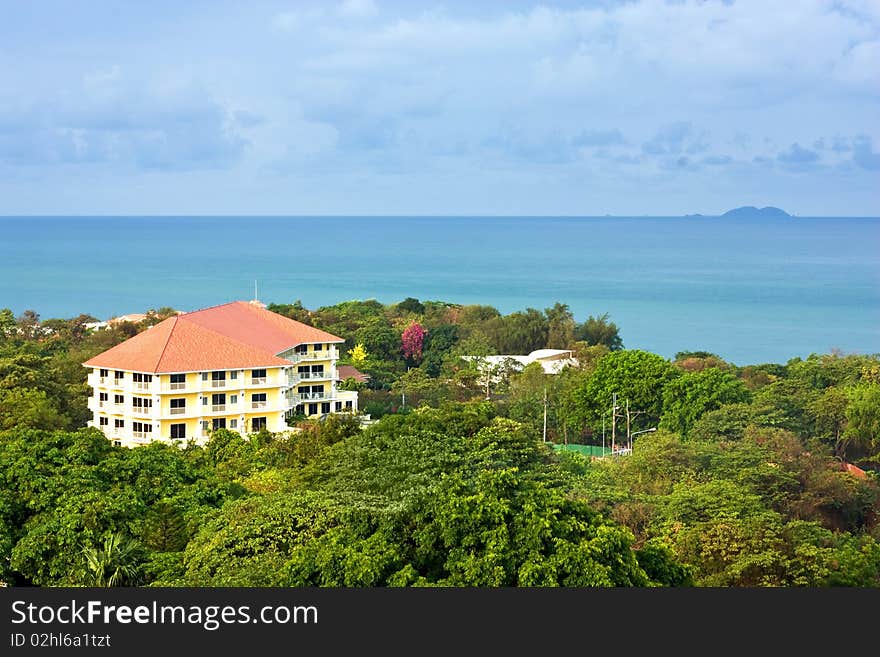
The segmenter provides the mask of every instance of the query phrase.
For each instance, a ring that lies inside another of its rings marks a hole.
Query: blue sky
[[[880,215],[880,0],[792,0],[577,2],[402,2],[363,0],[336,2],[3,2],[0,6],[0,214],[511,214],[564,215],[718,213],[738,205],[775,205],[801,215]]]

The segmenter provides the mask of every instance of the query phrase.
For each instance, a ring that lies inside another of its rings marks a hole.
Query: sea
[[[72,317],[84,312],[101,319],[166,306],[187,311],[256,295],[265,303],[301,301],[308,309],[359,298],[394,303],[407,297],[494,306],[505,313],[566,303],[579,321],[606,313],[618,325],[626,348],[645,349],[667,357],[686,350],[707,350],[739,365],[777,362],[837,350],[848,353],[880,353],[880,218],[799,217],[767,219],[698,217],[389,217],[140,216],[54,217],[0,217],[0,305],[18,313],[31,308],[43,318]]]

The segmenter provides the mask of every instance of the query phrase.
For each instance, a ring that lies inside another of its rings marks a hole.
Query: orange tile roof
[[[85,362],[85,366],[158,373],[236,369],[290,365],[290,362],[275,355],[298,344],[344,342],[341,338],[245,302],[238,301],[171,317]]]

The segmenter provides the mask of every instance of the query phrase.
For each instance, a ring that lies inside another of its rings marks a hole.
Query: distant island
[[[770,206],[762,208],[758,208],[753,206],[743,206],[728,211],[721,215],[724,218],[789,218],[793,216],[779,208]]]

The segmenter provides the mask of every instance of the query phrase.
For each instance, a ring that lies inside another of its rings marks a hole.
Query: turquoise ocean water
[[[69,317],[85,312],[102,318],[166,305],[185,310],[253,297],[253,281],[259,280],[259,297],[266,302],[289,302],[300,298],[307,308],[367,297],[391,303],[407,297],[494,305],[504,312],[567,302],[580,322],[589,314],[609,313],[620,327],[626,347],[650,350],[668,357],[681,350],[710,350],[739,364],[773,362],[838,348],[846,352],[880,353],[880,218],[796,218],[777,220],[647,217],[548,218],[386,217],[0,217],[0,307],[36,310],[43,317]]]

